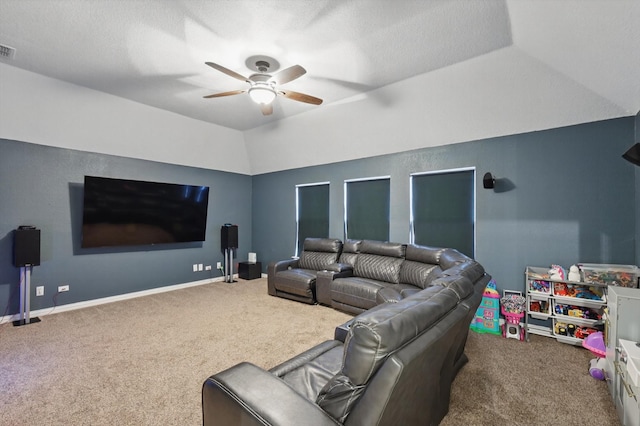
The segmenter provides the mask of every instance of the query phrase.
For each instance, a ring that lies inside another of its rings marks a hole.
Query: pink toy
[[[509,312],[504,309],[504,307],[501,307],[501,312],[505,318],[505,323],[503,327],[503,337],[508,338],[510,337],[519,339],[521,341],[525,341],[525,329],[522,327],[520,327],[520,321],[524,316],[524,312],[517,313],[515,312]]]
[[[598,380],[605,380],[604,367],[605,367],[606,347],[604,343],[603,333],[600,331],[589,334],[583,341],[581,345],[598,357],[591,360],[590,363],[589,372],[592,377]]]

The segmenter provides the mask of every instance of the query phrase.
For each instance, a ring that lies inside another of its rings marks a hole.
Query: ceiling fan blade
[[[277,85],[281,85],[294,80],[305,74],[306,70],[302,66],[298,65],[295,65],[280,71],[272,76],[268,81],[273,82]]]
[[[249,79],[227,68],[212,62],[205,62],[205,64],[211,67],[232,77],[244,82],[249,82]]]
[[[212,98],[228,96],[240,94],[246,92],[246,90],[233,90],[235,91],[231,91],[213,94],[205,96],[202,97],[204,98]]]
[[[278,91],[278,94],[290,99],[297,101],[311,104],[318,105],[322,104],[323,100],[310,95],[305,94],[293,91],[285,90],[282,91]]]
[[[267,104],[260,104],[261,110],[263,115],[271,115],[273,112],[273,107],[271,103]]]

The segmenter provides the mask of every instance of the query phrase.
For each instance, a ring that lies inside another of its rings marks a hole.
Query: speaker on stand
[[[231,283],[235,282],[233,279],[233,257],[234,251],[238,246],[238,226],[227,223],[221,227],[221,250],[224,252],[225,260],[224,268],[225,282]]]
[[[41,320],[38,317],[30,318],[30,297],[31,273],[33,266],[40,266],[40,230],[32,226],[23,226],[18,227],[14,232],[14,266],[20,267],[20,319],[13,322],[14,327],[38,322]]]

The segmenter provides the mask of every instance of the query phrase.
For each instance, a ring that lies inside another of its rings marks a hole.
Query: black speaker
[[[491,189],[495,187],[495,179],[492,175],[491,173],[487,172],[483,177],[483,187],[486,189]]]
[[[625,152],[622,157],[632,163],[638,166],[640,166],[640,143],[636,143],[636,144],[632,146],[629,150]]]
[[[230,248],[238,248],[238,225],[224,224],[221,228],[221,250],[223,251]]]
[[[28,265],[36,266],[40,264],[40,230],[30,226],[21,226],[14,231],[14,266],[21,267]]]

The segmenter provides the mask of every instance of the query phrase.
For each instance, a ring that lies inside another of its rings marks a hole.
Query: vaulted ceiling
[[[460,78],[470,98],[482,95],[490,104],[486,86],[475,93],[468,76],[491,69],[502,68],[505,55],[499,51],[510,50],[511,81],[504,81],[489,91],[497,96],[509,96],[510,88],[550,83],[557,98],[565,97],[573,110],[590,109],[585,119],[633,115],[640,109],[640,0],[399,0],[207,0],[0,0],[0,44],[16,48],[12,57],[0,59],[6,64],[200,120],[239,130],[248,130],[292,116],[346,102],[386,86],[421,75],[457,70],[465,62],[473,63]],[[202,97],[213,93],[248,88],[248,84],[204,65],[210,60],[246,77],[252,73],[246,59],[258,54],[275,58],[283,69],[299,63],[308,73],[287,84],[285,88],[323,98],[324,104],[317,106],[277,97],[272,116],[264,116],[246,94],[210,99]],[[416,90],[415,97],[446,97],[447,87],[432,91]],[[527,121],[545,120],[545,111],[528,111]],[[585,95],[599,101],[584,106]]]

